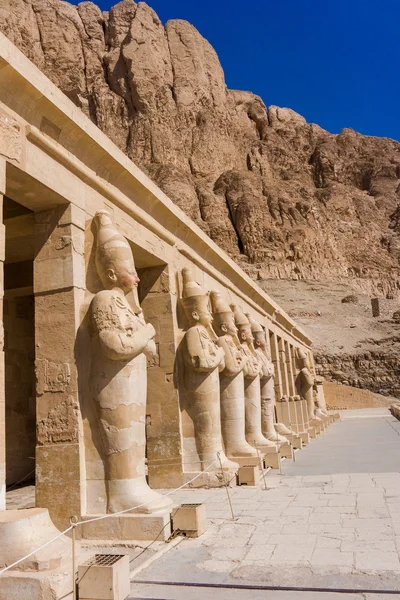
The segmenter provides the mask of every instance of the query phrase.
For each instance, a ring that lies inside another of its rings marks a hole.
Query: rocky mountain
[[[222,68],[214,49],[190,23],[171,19],[165,26],[146,3],[123,0],[106,13],[89,1],[76,6],[57,0],[0,0],[0,29],[76,104],[189,215],[222,247],[256,277],[331,280],[354,279],[362,289],[384,294],[398,291],[400,240],[400,144],[392,140],[364,136],[348,129],[334,136],[289,109],[265,106],[261,99],[250,92],[227,89]]]
[[[91,2],[82,2],[77,6],[58,0],[0,0],[0,29],[204,230],[250,274],[268,289],[267,279],[285,279],[349,283],[365,295],[396,296],[400,294],[399,276],[400,240],[400,144],[394,140],[365,136],[347,128],[334,136],[290,109],[264,105],[263,100],[250,92],[227,89],[223,70],[214,49],[190,23],[174,19],[164,24],[146,3],[124,0],[105,13]]]

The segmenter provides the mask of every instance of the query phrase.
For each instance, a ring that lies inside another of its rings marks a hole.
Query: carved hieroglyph
[[[247,359],[244,371],[245,407],[245,432],[247,442],[254,447],[258,447],[261,451],[268,448],[275,447],[275,443],[270,441],[263,436],[261,424],[261,399],[260,374],[262,371],[262,362],[254,347],[250,323],[248,319],[242,311],[237,305],[232,304],[231,308],[234,314],[235,320],[242,349]]]
[[[263,327],[248,314],[247,315],[251,328],[255,350],[262,364],[262,368],[260,374],[261,396],[261,422],[262,432],[265,438],[275,442],[288,443],[288,440],[276,430],[274,419],[275,396],[274,381],[274,366],[268,352],[266,337],[266,333]]]
[[[209,307],[209,297],[193,278],[191,270],[186,268],[182,270],[183,285],[182,304],[189,323],[189,328],[185,334],[182,347],[184,368],[184,391],[187,403],[187,409],[194,425],[196,448],[204,469],[216,460],[219,452],[224,469],[237,470],[239,466],[227,458],[223,450],[222,441],[220,399],[219,372],[225,369],[224,351],[217,343],[217,337],[212,327],[212,317]],[[210,470],[217,470],[221,469],[218,460]]]
[[[145,426],[147,383],[147,365],[146,356],[156,353],[154,341],[155,330],[151,324],[146,324],[142,314],[133,311],[125,296],[137,287],[139,280],[135,268],[132,252],[128,242],[116,229],[107,210],[96,213],[97,232],[96,267],[105,289],[96,294],[91,303],[90,311],[92,334],[92,362],[90,380],[91,391],[97,405],[103,448],[107,495],[107,512],[113,513],[143,504],[136,512],[153,513],[171,506],[171,500],[150,489],[145,478]]]
[[[240,344],[237,334],[238,330],[235,324],[234,315],[229,306],[222,298],[219,292],[211,292],[211,301],[214,319],[213,324],[218,337],[218,346],[224,350],[225,367],[220,374],[221,418],[222,434],[226,452],[229,457],[252,457],[257,456],[257,451],[246,441],[245,432],[245,411],[244,380],[243,371],[247,362],[247,358]]]

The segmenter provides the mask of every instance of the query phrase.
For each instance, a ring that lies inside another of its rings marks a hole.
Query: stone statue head
[[[253,336],[251,331],[251,327],[248,319],[239,307],[235,304],[231,304],[231,309],[234,315],[236,325],[238,329],[238,336],[241,343],[253,344]]]
[[[254,347],[259,348],[264,352],[266,352],[268,348],[267,349],[266,333],[263,327],[246,312],[246,316],[249,321],[254,341]]]
[[[213,314],[213,324],[217,332],[220,336],[227,335],[237,338],[238,330],[235,323],[235,317],[229,305],[223,300],[219,291],[212,291],[210,295],[211,303]]]
[[[183,284],[182,303],[186,315],[190,323],[197,323],[207,328],[211,327],[212,321],[212,317],[209,305],[209,296],[193,278],[192,271],[188,268],[184,268],[182,271]]]
[[[305,368],[309,368],[308,361],[308,357],[306,353],[303,349],[299,348],[298,349],[296,353],[296,356],[298,364],[298,368],[302,369]]]
[[[95,220],[97,227],[96,262],[96,267],[101,280],[106,289],[118,288],[122,289],[125,294],[136,288],[139,282],[130,245],[123,235],[117,230],[108,211],[103,210],[96,213]]]

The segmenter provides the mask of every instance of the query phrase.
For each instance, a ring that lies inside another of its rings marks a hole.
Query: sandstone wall
[[[267,110],[261,98],[249,92],[226,89],[222,67],[214,50],[192,25],[182,20],[171,20],[164,26],[151,8],[145,4],[126,0],[104,13],[92,2],[83,2],[76,7],[58,0],[0,0],[0,29],[57,85],[205,231],[255,278],[304,278],[326,280],[354,280],[360,289],[374,295],[397,294],[399,289],[400,173],[400,145],[392,140],[363,136],[347,128],[338,135],[330,134],[289,109],[271,106]],[[49,129],[49,135],[56,136],[58,132]]]
[[[385,399],[379,397],[367,390],[358,389],[351,386],[347,386],[336,383],[330,383],[326,382],[323,386],[324,393],[328,410],[358,409],[369,408],[377,408],[383,406],[389,406],[389,402],[385,402]]]

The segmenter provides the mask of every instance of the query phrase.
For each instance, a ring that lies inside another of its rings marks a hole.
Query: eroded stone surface
[[[398,143],[391,140],[364,136],[345,128],[338,136],[330,134],[289,109],[272,106],[267,109],[259,97],[249,92],[226,89],[222,68],[215,51],[193,26],[183,20],[171,20],[164,27],[153,10],[144,3],[125,0],[103,13],[92,2],[83,2],[76,7],[58,0],[2,0],[0,29],[41,69],[123,150],[159,184],[161,188],[219,244],[245,266],[254,277],[341,279],[354,278],[364,289],[375,290],[380,294],[397,290],[399,241],[398,187],[400,163]]]

